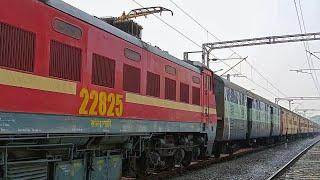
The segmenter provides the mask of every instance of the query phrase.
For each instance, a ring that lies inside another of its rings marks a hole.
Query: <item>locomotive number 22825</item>
[[[123,115],[123,95],[119,94],[111,93],[109,93],[102,91],[99,92],[95,90],[89,90],[85,88],[82,88],[79,94],[79,95],[82,99],[82,103],[79,109],[79,114],[83,115],[104,116],[112,117],[113,116],[117,116],[119,117]]]

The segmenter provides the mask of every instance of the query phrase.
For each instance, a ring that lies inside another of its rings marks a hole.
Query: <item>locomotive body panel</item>
[[[196,124],[200,127],[203,123],[207,123],[202,120],[204,111],[203,107],[204,99],[202,94],[204,83],[200,68],[178,60],[168,55],[171,59],[164,59],[160,50],[156,55],[149,44],[142,48],[138,45],[143,43],[133,37],[128,38],[127,35],[122,39],[113,34],[123,35],[123,33],[111,27],[105,23],[111,33],[107,32],[103,29],[90,25],[83,19],[77,19],[67,14],[50,7],[39,1],[6,1],[1,2],[16,10],[15,14],[10,13],[10,8],[3,8],[0,13],[1,25],[7,29],[7,42],[16,43],[15,34],[9,30],[13,28],[34,33],[34,58],[32,71],[24,71],[19,67],[10,67],[4,64],[0,68],[0,86],[2,94],[0,104],[0,111],[4,113],[26,113],[35,116],[39,114],[45,119],[52,119],[52,116],[58,116],[57,121],[64,115],[67,119],[72,116],[77,116],[72,120],[81,119],[104,119],[114,121],[118,119],[133,121],[131,120],[154,122],[154,126],[159,122],[176,123],[176,128],[183,123],[190,124]],[[94,83],[93,77],[99,69],[93,69],[93,62],[96,56],[104,60],[114,61],[112,87]],[[136,68],[140,70],[138,91],[134,92],[126,91],[124,86],[133,86],[125,84],[124,69],[125,64],[132,69]],[[158,86],[159,96],[149,96],[147,90],[147,78],[148,71],[160,76],[160,81]],[[79,58],[71,59],[79,64],[79,68],[75,70],[71,69],[68,64],[57,68],[57,64],[52,65],[52,63],[59,63],[59,57],[75,54],[77,50]],[[168,100],[164,90],[166,78],[174,80],[177,86],[172,90],[175,94],[175,100]],[[210,91],[210,102],[208,102],[208,111],[211,125],[216,123],[216,113],[213,95]],[[180,83],[188,84],[187,102],[181,102]],[[172,75],[166,72],[167,65],[174,68],[176,74]],[[9,124],[10,130],[3,129],[2,133],[13,133],[14,123]],[[16,116],[13,120],[21,125],[23,120]],[[193,88],[199,89],[198,94],[192,94]],[[200,79],[197,83],[192,82],[194,78]],[[161,128],[164,133],[167,129],[171,132],[170,128]],[[9,57],[6,52],[2,52],[3,56]],[[45,127],[42,132],[50,132]],[[128,58],[135,58],[138,54],[138,59],[133,60]],[[192,103],[196,97],[198,102]],[[59,133],[51,130],[50,133]],[[131,54],[126,54],[128,49]],[[86,124],[90,126],[90,120]],[[95,130],[88,130],[89,133]],[[60,2],[52,2],[55,4]]]

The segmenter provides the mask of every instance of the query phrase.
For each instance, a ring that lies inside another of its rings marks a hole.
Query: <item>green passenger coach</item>
[[[219,155],[221,153],[230,153],[243,145],[247,145],[248,143],[273,141],[276,137],[280,135],[280,113],[279,106],[235,84],[216,75],[215,80],[215,88],[218,120],[217,124],[216,141],[215,145],[216,149],[215,155]]]

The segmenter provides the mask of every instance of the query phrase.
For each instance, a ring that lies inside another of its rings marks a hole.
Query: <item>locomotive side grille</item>
[[[160,76],[156,74],[149,72],[147,72],[147,95],[156,97],[160,97]]]
[[[80,81],[81,67],[82,56],[82,52],[80,48],[75,47],[65,44],[53,40],[51,41],[50,60],[50,65],[49,72],[50,76],[75,81]]]
[[[168,78],[165,78],[165,98],[170,100],[174,100],[175,102],[176,98],[176,81]]]
[[[48,173],[48,164],[46,163],[35,163],[31,164],[32,163],[28,164],[8,165],[7,178],[9,180],[15,180],[20,179],[27,180],[31,179],[44,180],[48,179],[47,175]]]
[[[92,61],[92,82],[93,84],[103,86],[112,88],[114,87],[115,79],[115,61],[99,55],[95,54],[93,54]]]
[[[194,87],[192,87],[192,104],[199,105],[200,105],[200,88]]]
[[[31,32],[0,22],[0,66],[11,68],[24,71],[33,72],[34,68],[35,50],[35,33]]]
[[[141,77],[140,76],[141,70],[138,68],[125,64],[123,66],[123,89],[126,91],[137,93],[140,93],[140,81]]]
[[[187,84],[181,83],[180,84],[180,101],[182,102],[189,103],[189,86]]]

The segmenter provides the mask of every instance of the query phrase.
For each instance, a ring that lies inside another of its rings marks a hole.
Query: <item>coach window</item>
[[[175,102],[176,98],[176,81],[168,78],[165,78],[165,99],[174,100]]]
[[[140,93],[140,86],[141,74],[141,70],[138,68],[125,64],[123,66],[123,90],[135,93]]]

